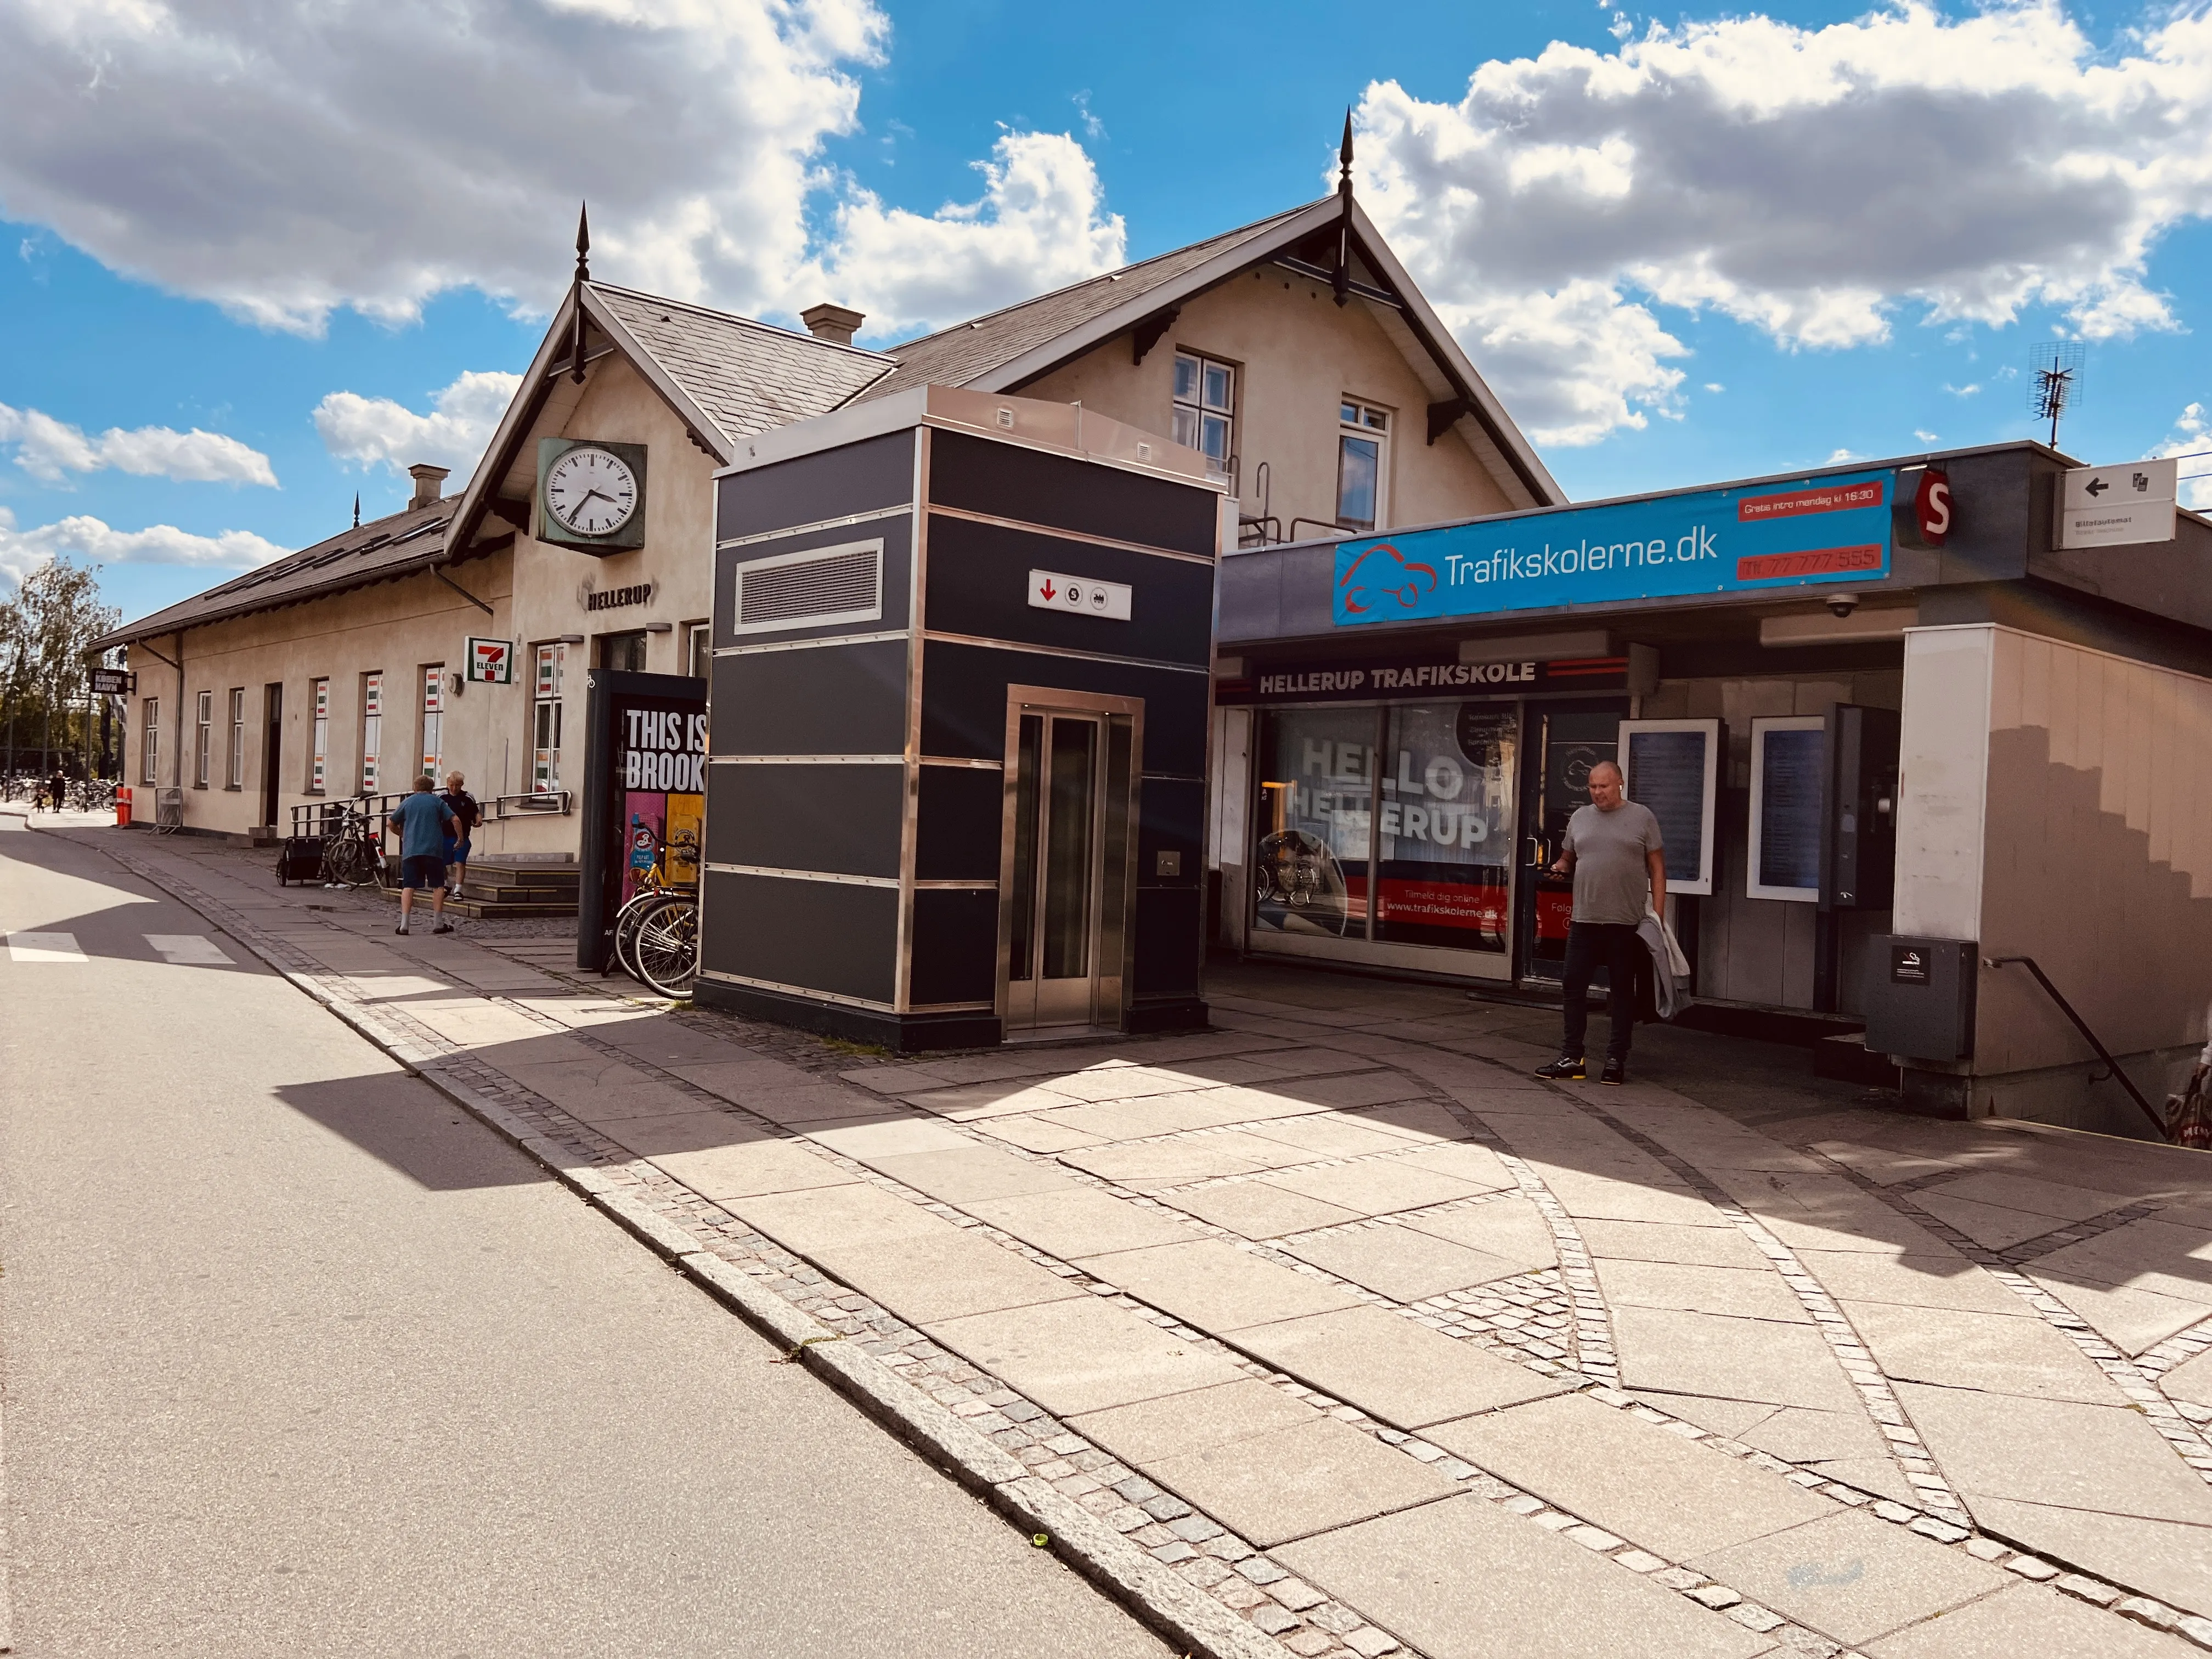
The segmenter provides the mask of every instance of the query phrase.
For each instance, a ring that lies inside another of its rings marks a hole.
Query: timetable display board
[[[1747,896],[1806,902],[1819,902],[1826,763],[1824,715],[1759,718],[1753,720]]]
[[[1713,891],[1714,827],[1723,725],[1717,719],[1627,720],[1620,722],[1619,744],[1626,797],[1649,808],[1659,821],[1667,867],[1667,891],[1675,894],[1709,895]]]

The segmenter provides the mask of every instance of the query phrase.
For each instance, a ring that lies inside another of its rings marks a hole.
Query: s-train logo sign
[[[1880,578],[1889,574],[1894,474],[1885,471],[1652,497],[1344,542],[1336,550],[1331,611],[1338,625],[1431,620],[1522,610]]]

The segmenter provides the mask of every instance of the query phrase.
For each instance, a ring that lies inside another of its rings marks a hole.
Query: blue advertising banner
[[[1538,608],[1876,579],[1889,574],[1894,473],[1883,470],[1785,483],[1720,489],[1343,542],[1336,550],[1333,617],[1338,625],[1431,620]]]

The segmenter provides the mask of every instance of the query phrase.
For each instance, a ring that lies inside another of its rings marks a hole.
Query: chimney
[[[437,504],[442,498],[442,485],[451,469],[426,464],[417,464],[408,467],[409,475],[414,482],[414,491],[408,505],[408,510],[415,510]]]
[[[865,319],[865,313],[826,301],[810,307],[801,313],[801,319],[808,331],[815,338],[841,345],[850,345],[854,335]]]

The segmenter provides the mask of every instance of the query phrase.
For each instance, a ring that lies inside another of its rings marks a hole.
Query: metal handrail
[[[1984,958],[1985,965],[1994,969],[2015,964],[2026,967],[2103,1061],[2112,1079],[2117,1079],[2152,1123],[2162,1141],[2171,1143],[2172,1137],[2162,1114],[2157,1111],[2128,1077],[2119,1063],[2033,958],[2024,955]]]
[[[372,836],[380,845],[386,831],[392,805],[408,798],[404,793],[374,795],[366,794],[297,804],[290,808],[295,836],[326,837],[352,809],[362,811],[370,821]],[[508,817],[570,814],[573,805],[573,793],[564,789],[495,797],[478,803],[485,822]]]

